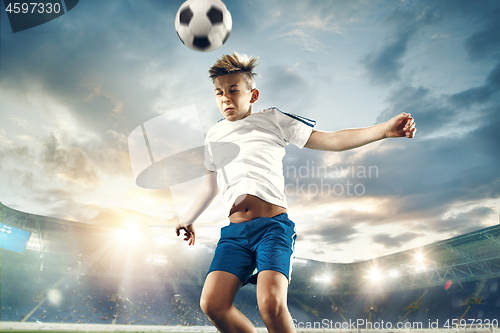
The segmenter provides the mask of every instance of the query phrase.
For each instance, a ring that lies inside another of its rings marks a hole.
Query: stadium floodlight
[[[49,302],[49,304],[56,305],[56,306],[60,304],[62,300],[62,296],[60,291],[56,289],[52,289],[47,292],[47,298]]]
[[[415,267],[415,272],[418,273],[422,272],[427,270],[427,268],[425,264],[422,264],[422,265]]]
[[[26,245],[26,249],[31,250],[38,251],[42,250],[42,244],[41,240],[37,236],[32,234],[29,239]]]
[[[42,249],[42,245],[38,242],[31,242],[31,241],[27,243],[26,249],[30,250],[39,251]]]
[[[370,271],[370,272],[367,277],[373,282],[380,282],[382,279],[383,281],[383,276],[381,272],[378,269],[374,268]]]
[[[168,265],[168,260],[166,255],[158,254],[147,254],[146,258],[145,259],[145,263],[148,264],[160,266],[164,266]]]
[[[316,276],[312,279],[316,282],[321,283],[325,283],[323,284],[329,283],[333,281],[333,277],[330,275],[325,274],[325,275]]]
[[[142,240],[143,236],[143,234],[139,232],[132,230],[128,230],[118,229],[115,234],[116,237],[119,241],[133,244],[138,242]]]
[[[293,260],[293,264],[308,265],[309,265],[309,261],[305,259],[298,258],[294,258]]]
[[[396,278],[400,276],[400,275],[399,271],[395,270],[391,270],[389,273],[389,276],[392,278]]]

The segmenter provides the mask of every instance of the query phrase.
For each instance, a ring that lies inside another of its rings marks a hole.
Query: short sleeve
[[[283,112],[277,109],[273,109],[277,123],[280,128],[283,138],[286,142],[291,143],[301,148],[307,143],[316,123],[316,121],[300,116],[294,114],[288,113]]]
[[[207,170],[212,171],[216,171],[216,167],[214,164],[212,156],[211,148],[209,143],[208,140],[205,140],[204,151],[204,165]]]

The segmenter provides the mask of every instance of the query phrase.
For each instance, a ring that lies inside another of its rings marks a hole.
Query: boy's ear
[[[252,94],[252,96],[250,102],[250,103],[254,103],[258,100],[259,96],[259,90],[256,88],[255,88],[251,90]]]

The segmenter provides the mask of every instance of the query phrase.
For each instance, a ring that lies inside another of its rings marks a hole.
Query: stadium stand
[[[121,282],[109,280],[107,288],[98,285],[97,278],[81,278],[77,282],[73,276],[66,276],[56,289],[49,283],[38,288],[25,288],[26,284],[32,285],[39,284],[26,277],[23,281],[2,279],[2,321],[21,321],[30,311],[37,308],[26,321],[34,321],[61,323],[94,323],[109,324],[113,323],[133,325],[162,325],[209,326],[210,323],[199,307],[201,286],[165,284],[162,289],[157,289],[137,283],[135,288],[116,288]],[[335,323],[363,321],[364,326],[367,322],[376,323],[391,323],[393,327],[398,323],[422,323],[422,328],[428,328],[429,323],[439,322],[438,327],[443,327],[447,321],[464,319],[470,325],[472,319],[491,320],[497,319],[500,308],[500,278],[483,281],[475,281],[453,285],[446,290],[442,285],[424,289],[355,295],[323,295],[289,296],[289,307],[293,318],[298,322],[320,322],[326,319]],[[244,287],[237,296],[234,304],[258,327],[264,326],[259,314],[254,289]],[[476,295],[479,286],[482,290]]]
[[[204,278],[213,253],[213,245],[197,244],[197,249],[188,251],[177,244],[159,245],[147,238],[145,242],[134,245],[124,243],[116,237],[116,230],[98,226],[23,213],[0,204],[2,223],[33,233],[23,254],[1,249],[1,304],[0,321],[5,322],[13,321],[97,324],[211,326],[199,307],[199,300]],[[289,309],[296,322],[323,324],[325,320],[333,325],[361,321],[375,325],[383,323],[412,325],[419,322],[426,329],[431,322],[442,328],[453,321],[471,323],[499,321],[500,305],[500,226],[494,226],[427,245],[418,250],[429,254],[423,271],[413,260],[415,250],[409,250],[363,262],[348,264],[334,264],[302,259],[295,261],[292,281],[289,288]],[[244,286],[237,296],[234,303],[258,328],[264,325],[259,315],[254,286]],[[365,271],[376,265],[385,275],[380,282],[371,281]],[[398,269],[399,277],[390,277],[388,271]],[[326,273],[331,274],[332,280],[318,279]]]

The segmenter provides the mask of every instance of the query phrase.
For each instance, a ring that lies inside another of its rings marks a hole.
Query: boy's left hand
[[[403,137],[412,138],[415,136],[416,130],[414,119],[412,118],[410,113],[402,113],[390,119],[387,123],[387,127],[385,133],[386,137]]]

